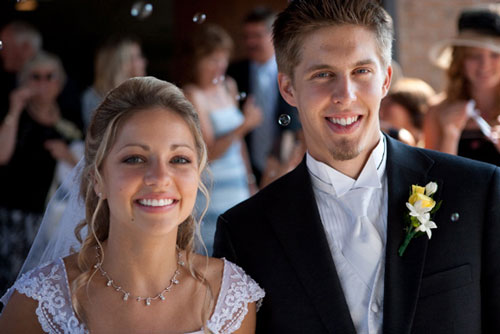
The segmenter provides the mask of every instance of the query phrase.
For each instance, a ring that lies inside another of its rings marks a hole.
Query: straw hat
[[[454,38],[444,40],[437,43],[432,47],[429,53],[430,60],[437,66],[446,69],[451,62],[452,54],[452,50],[454,46],[476,47],[488,49],[495,52],[500,53],[500,3],[495,3],[470,7],[463,10],[460,14],[458,22],[458,35]]]

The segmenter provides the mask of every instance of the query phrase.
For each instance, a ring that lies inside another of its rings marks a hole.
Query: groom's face
[[[280,89],[287,102],[298,108],[308,150],[314,158],[332,166],[338,161],[352,160],[360,156],[368,156],[379,140],[379,108],[381,99],[386,95],[390,82],[392,68],[383,66],[377,47],[375,35],[371,30],[360,26],[350,25],[342,25],[321,28],[303,37],[300,62],[294,69],[292,78],[283,73],[279,74]]]

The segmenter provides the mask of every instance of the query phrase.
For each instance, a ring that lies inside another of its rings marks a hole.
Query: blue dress
[[[241,152],[242,141],[234,141],[224,154],[217,159],[209,162],[209,173],[204,177],[204,181],[210,193],[210,204],[201,224],[201,233],[209,255],[212,254],[217,219],[219,215],[235,205],[248,198],[250,194],[247,179],[247,172]],[[213,111],[211,111],[209,115],[214,133],[216,138],[227,134],[239,127],[244,122],[244,117],[236,106],[231,106]],[[199,213],[205,207],[205,199],[203,195],[199,194],[197,200],[196,208]],[[199,252],[202,249],[198,247]]]

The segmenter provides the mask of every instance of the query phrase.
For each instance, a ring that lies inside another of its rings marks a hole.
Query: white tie
[[[342,252],[344,256],[351,264],[361,278],[368,286],[372,286],[373,279],[374,279],[377,267],[381,258],[383,246],[381,238],[378,231],[368,217],[368,212],[375,188],[357,188],[349,191],[339,199],[348,208],[352,215],[353,220],[346,239],[342,247]],[[375,202],[372,206],[376,206]]]

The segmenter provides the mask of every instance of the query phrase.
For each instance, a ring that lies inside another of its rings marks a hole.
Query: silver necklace
[[[130,298],[135,298],[137,302],[144,301],[146,306],[150,306],[152,301],[157,300],[163,301],[166,299],[165,294],[171,291],[172,287],[179,284],[180,282],[177,277],[180,273],[180,266],[184,266],[181,253],[177,250],[177,257],[178,257],[176,269],[172,277],[169,282],[169,285],[155,296],[149,297],[136,296],[127,291],[120,286],[116,284],[106,271],[103,270],[102,266],[102,262],[99,253],[99,247],[96,247],[97,252],[96,259],[97,257],[97,262],[94,266],[95,269],[99,270],[101,276],[105,277],[107,281],[106,286],[111,287],[116,291],[123,294],[122,301],[126,301]]]

